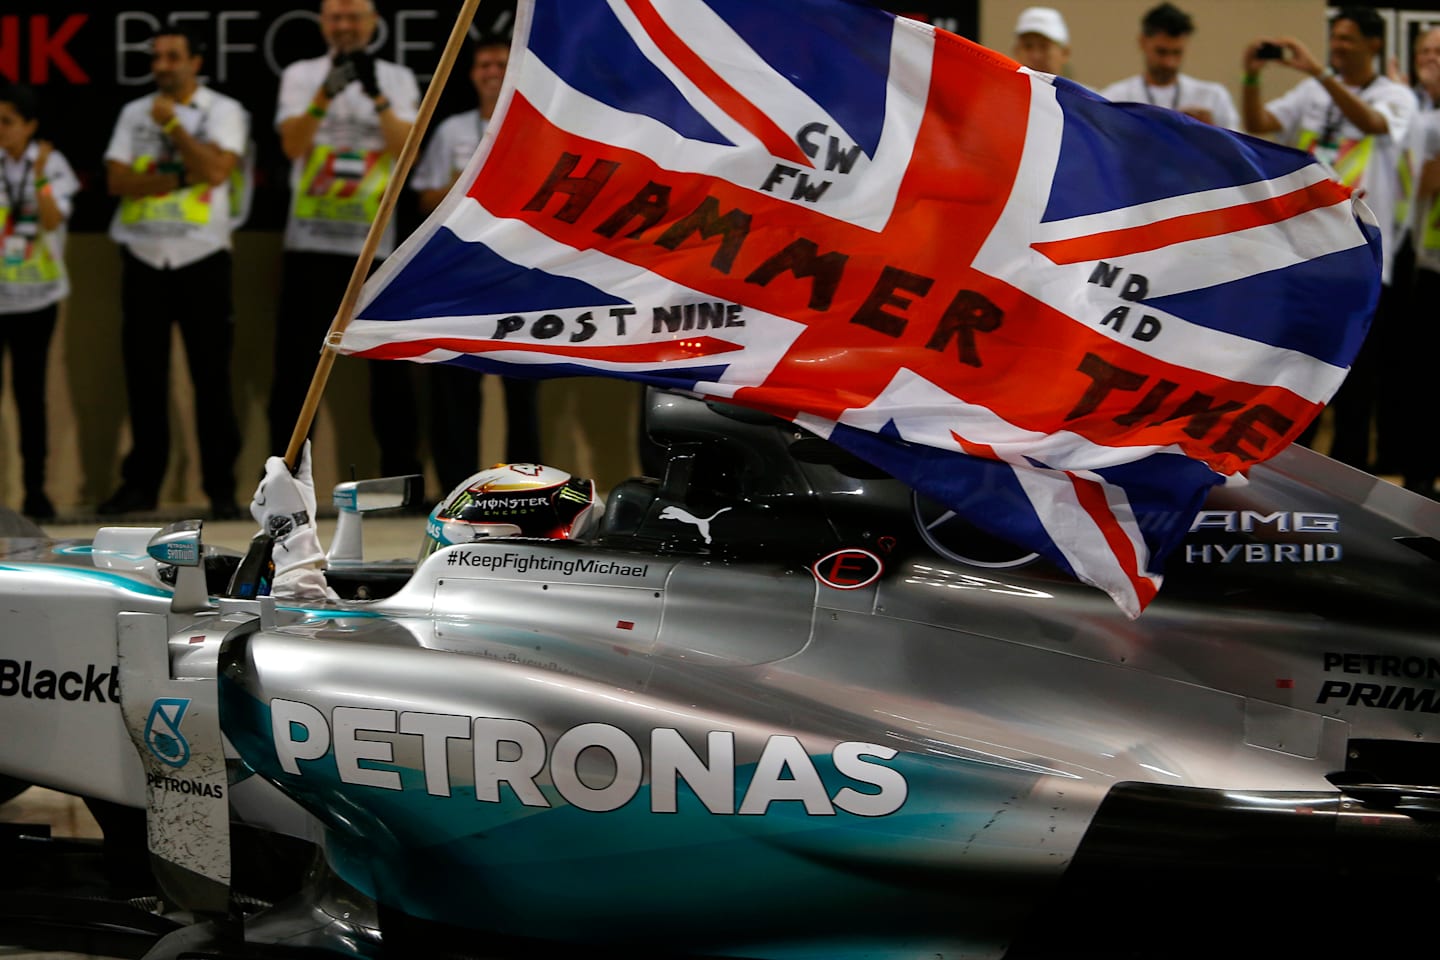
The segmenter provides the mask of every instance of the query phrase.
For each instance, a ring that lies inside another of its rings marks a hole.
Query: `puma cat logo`
[[[721,514],[732,508],[728,507],[722,508],[707,518],[700,518],[680,507],[674,506],[667,506],[661,512],[659,519],[665,519],[674,520],[696,526],[707,545],[711,543],[710,528],[710,523]]]

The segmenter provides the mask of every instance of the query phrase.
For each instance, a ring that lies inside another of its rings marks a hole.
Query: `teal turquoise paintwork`
[[[339,876],[366,894],[418,917],[515,936],[541,936],[588,943],[686,942],[689,949],[754,956],[836,958],[926,956],[956,945],[946,937],[964,912],[972,941],[988,914],[997,924],[1008,911],[1001,898],[1014,894],[965,860],[975,842],[1033,777],[969,761],[902,753],[886,765],[903,772],[910,790],[902,810],[887,817],[807,816],[800,802],[773,802],[766,816],[711,815],[682,781],[675,815],[651,813],[648,784],[622,809],[597,814],[569,806],[547,784],[543,789],[551,808],[525,807],[504,787],[500,803],[476,802],[472,787],[454,787],[449,798],[429,795],[421,771],[383,765],[401,775],[400,792],[340,782],[331,751],[295,776],[280,771],[271,736],[269,708],[222,674],[220,685],[222,723],[247,764],[302,803],[328,826],[327,857]],[[811,758],[832,796],[841,786],[868,789],[837,773],[828,754]],[[750,781],[753,767],[736,769],[736,809]]]
[[[0,563],[0,572],[10,572],[50,576],[66,576],[93,583],[97,582],[147,596],[168,598],[174,594],[172,590],[149,584],[127,575],[103,570],[43,563]]]

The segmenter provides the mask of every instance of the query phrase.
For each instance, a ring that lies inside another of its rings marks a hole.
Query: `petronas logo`
[[[155,700],[148,718],[144,733],[145,742],[152,755],[167,765],[177,768],[183,768],[190,758],[190,747],[180,728],[183,717],[191,701],[187,698],[163,698]]]

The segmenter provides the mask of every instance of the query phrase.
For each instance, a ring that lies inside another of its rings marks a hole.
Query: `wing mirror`
[[[334,487],[332,501],[337,511],[337,523],[327,559],[328,564],[361,562],[363,558],[362,518],[365,513],[403,508],[417,501],[423,488],[423,478],[420,474],[343,482]]]
[[[203,567],[204,557],[202,538],[203,520],[194,519],[175,522],[163,528],[151,537],[146,546],[146,553],[158,563],[176,567],[176,575],[171,607],[176,611],[193,611],[206,609],[208,605],[208,590]]]
[[[202,561],[202,551],[201,533],[203,521],[196,519],[175,522],[163,528],[150,538],[146,548],[148,555],[158,562],[180,567],[198,567]]]

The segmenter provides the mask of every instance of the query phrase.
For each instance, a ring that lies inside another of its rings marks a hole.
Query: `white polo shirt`
[[[1440,195],[1428,198],[1416,198],[1429,201],[1422,206],[1418,201],[1414,206],[1414,235],[1417,267],[1440,273]],[[1417,185],[1425,164],[1440,157],[1440,110],[1424,110],[1416,119],[1411,140],[1415,165],[1415,177]]]
[[[1367,86],[1349,88],[1360,100],[1387,118],[1388,133],[1381,135],[1367,135],[1345,118],[1319,79],[1309,77],[1284,95],[1266,104],[1265,109],[1282,125],[1282,142],[1308,151],[1331,166],[1341,182],[1352,187],[1377,218],[1382,238],[1383,283],[1391,283],[1393,258],[1398,239],[1395,227],[1396,207],[1402,196],[1399,168],[1412,121],[1417,111],[1417,102],[1412,90],[1379,74]]]
[[[489,121],[481,117],[478,108],[448,117],[436,129],[411,175],[409,185],[416,191],[429,190],[448,187],[454,177],[464,170],[476,151]]]
[[[1229,92],[1222,84],[1198,79],[1179,73],[1175,83],[1165,86],[1154,86],[1147,83],[1142,75],[1138,74],[1112,84],[1099,91],[1101,96],[1114,102],[1127,102],[1146,103],[1175,110],[1202,109],[1210,112],[1215,125],[1237,131],[1240,126],[1239,117]]]
[[[157,269],[183,267],[231,247],[230,182],[213,185],[206,183],[190,184],[165,195],[123,198],[111,224],[110,236],[139,259]],[[161,165],[181,162],[179,154],[151,117],[154,92],[123,106],[104,159],[149,172]],[[201,142],[213,144],[239,158],[245,154],[250,116],[236,100],[203,86],[198,88],[188,104],[176,104],[175,114],[186,131]]]
[[[292,161],[290,180],[291,200],[284,241],[284,249],[359,255],[396,160],[387,151],[374,103],[356,80],[332,100],[307,155]],[[331,67],[329,55],[292,63],[282,73],[275,120],[277,131],[282,121],[305,114]],[[375,60],[376,81],[398,119],[413,123],[418,111],[419,87],[411,70],[385,60]],[[384,231],[377,253],[384,257],[394,249],[395,231],[393,218]]]
[[[78,180],[64,155],[52,149],[43,171],[35,168],[40,146],[32,141],[18,160],[0,150],[0,170],[4,183],[0,190],[0,239],[4,239],[0,260],[0,315],[32,312],[57,303],[68,295],[70,287],[64,264],[65,224],[73,210],[73,198],[79,187]],[[64,219],[54,231],[43,231],[39,225],[39,206],[34,181],[42,174],[49,182],[49,189]]]

